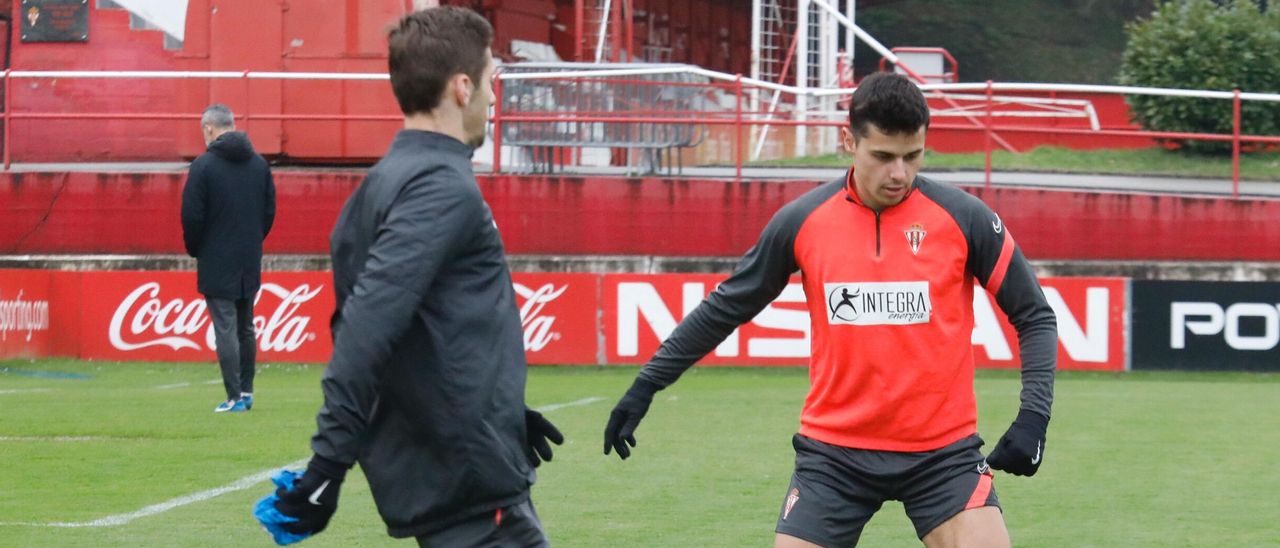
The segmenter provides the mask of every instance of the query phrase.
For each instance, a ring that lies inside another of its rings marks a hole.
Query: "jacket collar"
[[[392,146],[403,146],[415,148],[423,148],[461,155],[469,159],[474,153],[474,148],[450,136],[440,133],[422,130],[402,129],[396,133]]]
[[[860,206],[872,209],[865,205],[858,196],[855,188],[854,169],[851,165],[845,176],[844,191],[846,200]],[[913,180],[902,200],[897,204],[888,207],[886,210],[903,205],[916,191],[919,184],[919,175]]]

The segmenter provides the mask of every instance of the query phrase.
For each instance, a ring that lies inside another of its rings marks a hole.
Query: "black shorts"
[[[549,544],[531,500],[525,502],[482,514],[455,524],[444,529],[416,538],[421,548],[546,548]]]
[[[920,452],[895,452],[852,449],[831,445],[797,434],[793,440],[796,456],[796,466],[777,523],[776,532],[828,547],[856,545],[866,523],[886,500],[902,501],[920,539],[950,518],[967,509],[985,506],[999,507],[990,470],[980,449],[984,441],[976,434],[934,451]]]

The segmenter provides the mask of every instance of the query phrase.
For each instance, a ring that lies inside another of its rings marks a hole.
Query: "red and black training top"
[[[822,185],[781,208],[730,276],[683,320],[642,371],[639,376],[664,388],[720,343],[737,327],[753,318],[780,294],[796,271],[801,273],[811,324],[810,388],[801,417],[800,434],[837,446],[890,451],[929,451],[976,433],[976,402],[973,387],[973,303],[975,282],[991,293],[1018,333],[1022,366],[1021,408],[1050,416],[1057,345],[1056,320],[1030,265],[999,217],[977,198],[958,189],[918,176],[903,201],[878,213],[860,202],[852,188],[852,168],[845,178]]]

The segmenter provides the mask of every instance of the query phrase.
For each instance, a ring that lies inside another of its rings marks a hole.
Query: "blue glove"
[[[305,472],[301,473],[283,470],[273,476],[272,480],[277,487],[275,493],[261,499],[254,508],[254,516],[271,535],[276,543],[282,546],[298,542],[324,530],[336,510],[340,486],[346,471],[346,467],[317,455],[312,458]]]
[[[299,542],[311,536],[311,534],[294,534],[284,529],[283,524],[296,523],[298,519],[284,515],[276,508],[275,504],[279,499],[274,492],[258,501],[254,508],[253,515],[266,531],[270,534],[277,545],[283,546]],[[290,490],[301,474],[288,470],[281,470],[272,476],[271,481],[279,488]]]

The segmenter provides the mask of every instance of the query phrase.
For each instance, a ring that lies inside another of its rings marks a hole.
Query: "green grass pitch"
[[[211,413],[223,393],[214,364],[141,364],[50,360],[0,362],[0,546],[268,546],[271,541],[250,518],[251,504],[269,491],[269,481],[252,482],[253,476],[305,458],[320,398],[320,366],[261,365],[253,412],[237,415]],[[997,474],[996,485],[1015,546],[1280,546],[1280,375],[1169,373],[1096,374],[1060,372],[1044,464],[1034,479]],[[639,445],[628,462],[601,455],[601,433],[611,406],[630,383],[635,367],[534,367],[529,374],[528,401],[535,408],[575,402],[546,412],[569,439],[540,471],[533,497],[554,546],[768,546],[794,461],[790,443],[807,385],[803,368],[694,368],[677,384],[659,395],[637,434]],[[338,513],[328,529],[302,546],[412,546],[387,537],[358,468],[344,484]],[[1016,412],[1019,383],[1015,372],[979,371],[976,389],[981,409],[980,430],[991,447]],[[919,546],[900,504],[890,503],[871,521],[863,537],[863,546]]]

